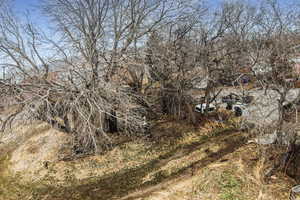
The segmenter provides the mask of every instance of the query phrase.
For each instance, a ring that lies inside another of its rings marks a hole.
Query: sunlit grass
[[[240,192],[243,190],[245,182],[234,174],[228,175],[228,173],[223,174],[223,170],[211,171],[205,168],[201,169],[219,159],[220,154],[226,155],[227,151],[232,151],[241,144],[242,134],[237,131],[236,127],[239,121],[235,119],[230,119],[225,123],[208,120],[203,127],[196,128],[183,122],[178,122],[166,119],[162,119],[154,129],[154,134],[152,140],[147,140],[139,138],[132,139],[122,138],[118,137],[118,145],[102,154],[103,155],[96,155],[65,162],[62,161],[50,163],[47,170],[42,170],[43,178],[34,183],[25,183],[21,181],[22,174],[19,176],[13,176],[6,171],[0,179],[1,185],[0,190],[4,199],[16,200],[21,198],[18,194],[24,199],[41,199],[45,200],[60,199],[75,199],[79,200],[88,199],[110,199],[120,197],[142,188],[162,184],[164,181],[176,178],[184,174],[194,174],[196,169],[199,167],[202,174],[197,173],[191,186],[192,190],[188,194],[179,190],[174,192],[178,193],[176,198],[182,196],[182,199],[197,199],[201,200],[200,196],[212,199],[204,194],[215,194],[225,200],[237,199],[241,197]],[[1,169],[9,169],[9,156],[6,159],[1,161]],[[36,176],[41,176],[41,172],[38,170]],[[231,150],[227,150],[230,146]]]

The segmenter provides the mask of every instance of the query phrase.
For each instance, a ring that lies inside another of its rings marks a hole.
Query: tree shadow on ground
[[[100,177],[97,177],[86,180],[81,184],[76,186],[56,188],[54,187],[46,187],[40,191],[37,199],[60,200],[64,199],[93,200],[95,199],[100,200],[118,199],[124,197],[132,192],[142,189],[146,189],[152,186],[183,176],[187,176],[191,168],[201,168],[206,166],[211,163],[220,159],[226,155],[233,152],[244,144],[245,140],[245,136],[241,133],[235,132],[228,133],[228,130],[226,134],[219,134],[214,137],[205,140],[182,146],[180,146],[171,150],[165,154],[158,157],[158,158],[136,168],[126,169]],[[221,149],[216,152],[208,151],[206,157],[190,164],[190,165],[180,169],[175,172],[168,175],[165,175],[161,173],[156,173],[154,178],[150,181],[145,182],[144,179],[150,173],[155,172],[164,166],[178,154],[183,157],[200,148],[209,143],[212,142],[216,145],[220,145]],[[130,200],[130,197],[125,199]]]

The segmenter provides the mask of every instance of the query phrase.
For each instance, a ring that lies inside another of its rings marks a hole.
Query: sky
[[[41,1],[42,0],[13,0],[14,2],[17,13],[21,14],[27,12],[28,10],[31,16],[31,18],[29,18],[41,28],[46,31],[50,30],[50,24],[47,18],[41,14],[38,8],[36,8],[40,5]],[[294,5],[296,1],[297,2],[300,3],[299,0],[277,0],[280,4],[285,6],[288,7]],[[213,7],[218,5],[224,0],[202,0],[209,3],[209,5]],[[266,1],[268,0],[244,0],[251,2],[255,4],[257,2]],[[227,0],[230,1],[240,1],[238,0]]]
[[[40,5],[41,0],[14,0],[16,7],[18,11],[23,11],[28,10],[36,13],[37,11],[37,9],[33,7]],[[277,0],[282,4],[290,4],[294,2],[296,2],[299,0]],[[217,5],[223,0],[205,0],[210,3],[209,4],[213,5]],[[249,0],[247,1],[254,2],[265,1],[267,0]],[[38,17],[37,19],[39,19],[40,15],[39,14],[35,15]]]
[[[14,2],[15,8],[17,12],[23,12],[28,11],[32,13],[35,13],[38,15],[35,16],[40,17],[40,14],[39,14],[36,13],[38,13],[37,8],[34,8],[40,4],[40,0],[14,0]]]
[[[16,13],[23,14],[27,12],[29,12],[31,17],[30,19],[35,23],[42,27],[43,28],[47,28],[47,27],[49,24],[46,17],[42,15],[37,7],[38,6],[40,5],[41,0],[14,0],[14,7],[16,11]]]

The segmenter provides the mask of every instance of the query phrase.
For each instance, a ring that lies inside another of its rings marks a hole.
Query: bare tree
[[[228,2],[224,1],[216,10],[205,15],[206,18],[201,20],[194,31],[197,39],[198,58],[201,67],[206,73],[207,84],[205,90],[205,99],[206,105],[208,105],[215,100],[222,90],[225,83],[227,82],[221,81],[229,78],[230,82],[233,82],[234,78],[239,74],[239,70],[243,65],[240,58],[242,57],[241,53],[242,41],[243,31],[237,33],[237,27],[242,29],[247,27],[247,23],[249,20],[243,18],[249,17],[245,12],[245,4],[236,2]]]
[[[130,0],[121,1],[117,0],[96,1],[92,0],[85,1],[81,0],[72,1],[66,0],[57,0],[53,1],[44,1],[44,10],[58,26],[58,30],[62,33],[63,40],[72,47],[75,52],[79,52],[79,56],[86,60],[89,64],[93,72],[92,82],[97,82],[96,80],[99,72],[108,82],[115,74],[116,70],[121,67],[120,64],[128,56],[127,51],[130,47],[131,54],[138,54],[137,49],[142,43],[148,33],[164,24],[168,23],[172,14],[180,11],[181,7],[179,3],[175,1],[162,1],[158,0],[152,1]]]
[[[150,35],[147,45],[146,54],[146,60],[149,70],[151,81],[159,84],[158,99],[160,102],[161,111],[166,114],[171,114],[177,116],[179,119],[188,116],[184,113],[188,112],[193,123],[197,123],[192,108],[193,102],[191,97],[188,92],[193,88],[192,81],[197,75],[195,72],[197,71],[196,49],[192,39],[187,36],[192,28],[191,26],[178,27],[169,37],[171,38],[164,38],[158,35],[158,33],[154,32]]]
[[[295,43],[294,39],[297,34],[294,30],[294,10],[282,10],[277,1],[270,1],[266,4],[263,4],[260,9],[260,14],[251,33],[252,38],[247,49],[251,59],[250,66],[253,73],[265,91],[270,90],[276,91],[279,96],[278,103],[278,110],[279,114],[278,123],[278,130],[281,130],[284,122],[284,107],[287,100],[287,95],[294,86],[297,74],[295,72],[294,64],[292,59],[295,55],[292,48]]]
[[[169,35],[163,34],[158,31],[153,32],[149,37],[147,45],[146,59],[153,82],[159,82],[160,88],[161,105],[163,113],[174,114],[180,116],[188,111],[195,124],[195,119],[192,108],[186,109],[187,105],[193,105],[193,100],[188,94],[193,90],[197,89],[196,86],[206,78],[207,82],[204,92],[206,105],[208,105],[217,98],[223,88],[220,82],[222,78],[227,75],[231,75],[239,76],[239,70],[246,66],[245,58],[245,54],[243,50],[247,43],[249,30],[251,29],[253,16],[246,4],[225,3],[213,12],[208,12],[204,7],[198,15],[194,13],[188,20],[183,23],[177,22],[171,25],[167,31]]]
[[[0,29],[2,35],[0,41],[0,54],[5,58],[3,64],[14,75],[15,79],[9,82],[5,81],[1,82],[1,87],[5,94],[14,99],[13,104],[18,106],[18,111],[10,116],[3,124],[4,129],[20,113],[25,111],[29,113],[28,117],[46,122],[57,128],[73,134],[77,149],[88,150],[98,150],[98,136],[103,139],[109,140],[107,133],[120,130],[126,133],[143,133],[147,124],[141,106],[148,106],[140,95],[126,91],[121,87],[122,83],[115,75],[121,69],[125,69],[129,72],[128,77],[137,82],[137,92],[141,87],[141,77],[144,73],[144,69],[140,70],[141,74],[134,73],[133,67],[143,68],[145,66],[136,64],[144,60],[139,51],[149,33],[156,29],[160,29],[175,20],[185,18],[183,12],[188,10],[188,1],[152,1],[130,0],[123,1],[115,0],[60,0],[48,1],[44,0],[42,6],[43,12],[50,17],[56,30],[55,37],[48,37],[31,23],[27,21],[23,21],[14,16],[11,8],[7,6],[1,16]],[[46,53],[45,49],[52,49]]]
[[[247,66],[253,72],[256,66],[266,66],[265,70],[270,69],[267,76],[260,76],[256,73],[253,74],[263,87],[277,92],[280,97],[278,105],[279,113],[279,128],[283,123],[284,109],[287,93],[294,86],[287,78],[294,78],[291,47],[295,24],[290,23],[294,13],[281,11],[274,1],[262,5],[260,9],[244,2],[224,2],[212,12],[200,3],[194,4],[192,0],[181,1],[157,0],[153,1],[133,0],[43,0],[42,9],[54,24],[56,37],[49,37],[27,20],[23,21],[14,16],[9,5],[3,4],[4,8],[0,15],[0,55],[2,59],[1,65],[6,67],[14,76],[13,80],[1,82],[2,95],[4,99],[8,95],[19,109],[2,124],[6,127],[17,115],[25,110],[29,111],[31,117],[41,120],[72,134],[82,149],[97,149],[99,134],[109,140],[108,133],[121,130],[127,133],[143,132],[146,122],[144,109],[149,109],[159,101],[162,113],[172,114],[180,119],[188,117],[193,123],[197,122],[193,109],[194,102],[191,92],[199,82],[207,78],[207,84],[204,90],[205,100],[207,105],[217,98],[224,86],[220,81],[224,77],[234,80],[242,74],[242,69]],[[158,98],[147,98],[151,90],[157,92]],[[143,83],[145,75],[149,79],[146,90]],[[126,91],[125,84],[130,85],[131,89]]]
[[[77,20],[83,19],[81,28],[88,29],[80,32],[69,27],[69,22],[65,21],[58,21],[65,32],[69,28],[68,31],[63,33],[67,34],[66,41],[59,43],[46,37],[43,33],[28,22],[22,23],[13,13],[9,6],[2,12],[0,26],[1,33],[0,44],[0,53],[4,61],[2,65],[9,67],[10,72],[14,74],[14,80],[10,81],[1,81],[1,89],[5,92],[4,97],[13,99],[12,104],[18,107],[17,111],[7,118],[2,125],[5,129],[13,120],[17,116],[21,113],[27,113],[25,120],[32,119],[37,119],[48,123],[55,127],[72,134],[74,137],[74,145],[76,148],[76,152],[98,151],[99,137],[104,141],[109,139],[107,133],[117,129],[111,125],[117,121],[119,124],[119,129],[128,134],[137,133],[143,134],[146,123],[142,115],[135,109],[137,105],[134,97],[119,89],[116,84],[106,82],[100,79],[100,61],[98,51],[98,37],[102,35],[101,25],[98,18],[94,18],[94,12],[99,12],[101,16],[105,15],[106,4],[102,4],[92,10],[89,10],[83,7],[79,16],[84,15],[84,18],[75,18],[76,14],[72,19]],[[56,51],[49,51],[50,57],[44,50],[51,45],[60,53],[55,58]],[[63,45],[67,44],[74,47],[70,52],[65,51]],[[81,50],[80,54],[71,54],[77,50]],[[74,36],[84,36],[83,41],[78,37]],[[91,6],[87,3],[79,6]],[[95,29],[94,25],[99,27]],[[86,60],[81,61],[82,58]]]

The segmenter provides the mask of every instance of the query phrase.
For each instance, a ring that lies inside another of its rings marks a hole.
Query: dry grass
[[[287,199],[288,189],[291,185],[291,180],[281,179],[282,180],[277,179],[271,184],[264,184],[260,181],[260,177],[256,177],[256,173],[260,172],[259,167],[261,163],[257,158],[256,145],[248,145],[240,148],[236,151],[225,156],[221,159],[210,164],[205,167],[197,169],[192,176],[181,178],[165,183],[158,189],[146,192],[144,195],[137,195],[133,198],[123,198],[127,199],[164,200],[182,199],[185,200],[205,200],[209,199],[214,200],[236,200],[240,199],[245,200],[261,199],[268,200],[280,200]]]
[[[170,200],[175,199],[198,200],[205,200],[209,199],[214,200],[255,200],[253,199],[262,200],[284,200],[288,198],[289,189],[293,182],[284,176],[278,175],[271,184],[264,184],[261,180],[260,171],[261,173],[261,163],[258,157],[257,149],[255,145],[248,145],[240,148],[236,151],[209,165],[196,171],[193,176],[185,180],[177,181],[177,183],[170,185],[165,189],[160,190],[162,195],[152,194],[144,200],[161,199],[165,199]],[[181,187],[176,187],[178,183]]]
[[[74,160],[49,162],[48,169],[38,170],[34,173],[35,177],[42,177],[40,181],[34,183],[20,184],[20,177],[12,177],[6,173],[0,180],[1,185],[0,196],[6,199],[21,199],[15,195],[10,195],[10,191],[20,195],[22,199],[61,200],[66,199],[82,200],[89,199],[120,199],[171,200],[175,199],[199,200],[216,199],[220,200],[255,199],[284,199],[287,195],[289,186],[284,179],[277,179],[270,185],[264,185],[260,178],[261,165],[255,145],[244,145],[246,134],[235,131],[238,120],[232,119],[224,124],[207,120],[201,128],[195,128],[183,122],[175,122],[166,117],[158,121],[153,130],[153,139],[132,139],[125,137],[114,137],[115,147],[101,155],[91,156]],[[36,149],[32,142],[28,142],[24,147],[30,154],[37,155],[41,150]],[[8,168],[8,165],[2,165],[1,169]],[[39,141],[31,139],[36,145]],[[12,185],[17,189],[11,189]]]

